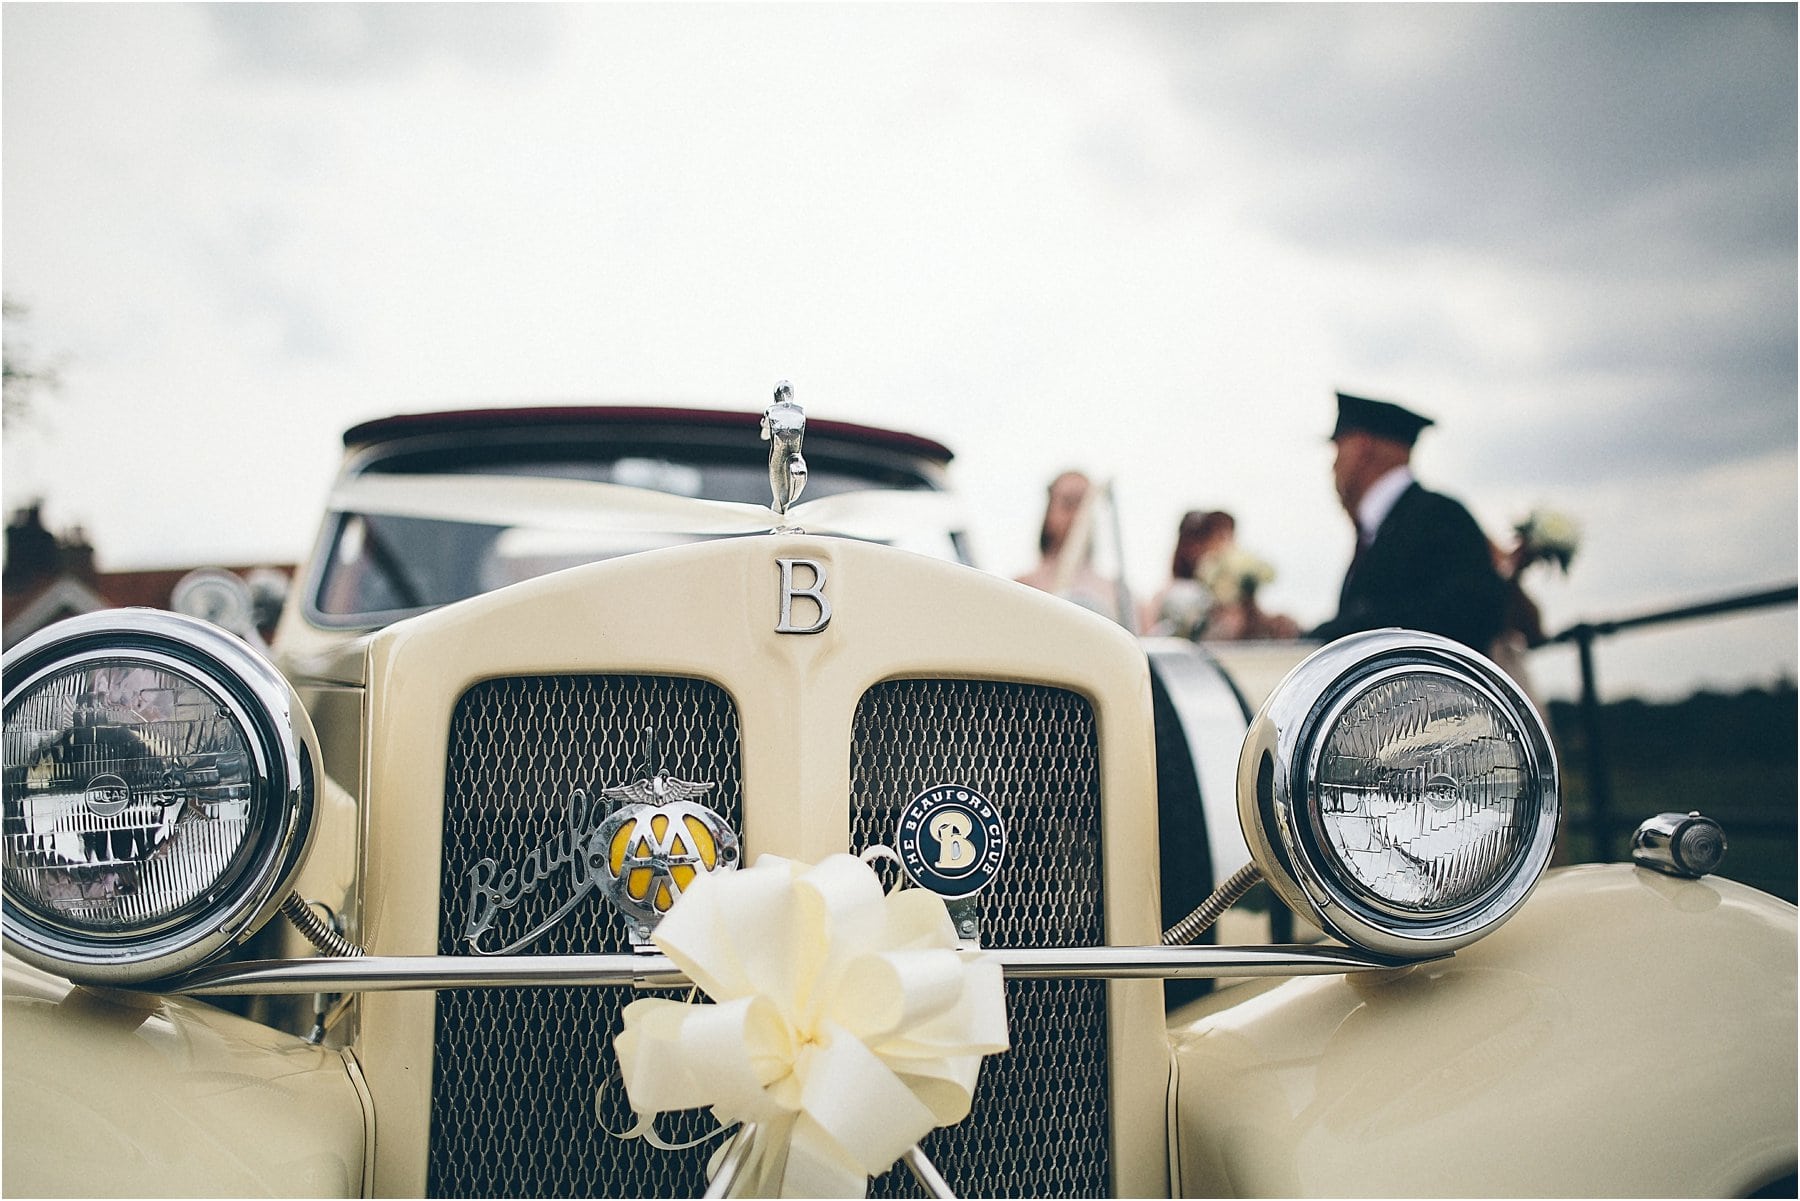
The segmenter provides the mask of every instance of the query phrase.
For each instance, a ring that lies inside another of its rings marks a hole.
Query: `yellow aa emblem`
[[[629,804],[611,814],[602,825],[600,842],[606,847],[607,892],[616,905],[640,921],[653,924],[701,874],[737,866],[737,840],[727,824],[708,808],[689,801],[676,801],[657,806]]]
[[[618,828],[608,848],[610,873],[623,881],[625,893],[634,901],[651,905],[658,913],[667,911],[700,871],[711,871],[718,863],[717,842],[700,818],[691,814],[675,816],[662,811],[639,815],[632,824]]]

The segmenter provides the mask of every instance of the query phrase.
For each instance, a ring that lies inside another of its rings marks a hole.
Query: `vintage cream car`
[[[1640,830],[1638,863],[1547,870],[1561,806],[1554,751],[1529,701],[1485,659],[1437,637],[1390,630],[1234,661],[1185,644],[1143,643],[1101,617],[965,565],[936,443],[805,419],[781,392],[756,437],[755,415],[525,413],[400,419],[355,430],[312,566],[288,602],[273,666],[238,639],[194,619],[142,610],[93,614],[40,633],[5,658],[3,1187],[7,1195],[714,1195],[741,1188],[739,1148],[703,1110],[663,1118],[654,1139],[637,1137],[614,1051],[625,1007],[640,996],[688,997],[655,932],[693,883],[773,854],[808,865],[851,851],[900,887],[937,893],[967,961],[1001,965],[1010,1048],[982,1061],[971,1108],[869,1181],[872,1195],[1790,1195],[1795,1191],[1795,908],[1708,872],[1722,847],[1714,824],[1666,814]],[[1293,942],[1218,946],[1216,919],[1259,879],[1298,917]],[[764,928],[744,952],[777,953],[786,931]],[[1181,1005],[1170,982],[1217,981]]]

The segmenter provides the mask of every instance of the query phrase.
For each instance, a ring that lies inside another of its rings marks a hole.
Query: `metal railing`
[[[1627,630],[1792,604],[1800,598],[1800,584],[1788,585],[1647,614],[1606,621],[1580,623],[1549,638],[1545,645],[1573,643],[1578,649],[1581,678],[1580,721],[1584,733],[1589,801],[1589,834],[1596,856],[1603,856],[1613,831],[1611,779],[1606,755],[1594,655],[1595,641]]]

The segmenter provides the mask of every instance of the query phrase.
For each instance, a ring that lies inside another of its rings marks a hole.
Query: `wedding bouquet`
[[[1192,639],[1198,635],[1215,603],[1212,592],[1193,579],[1178,579],[1171,582],[1163,596],[1154,626],[1154,632]]]
[[[1520,540],[1521,552],[1518,567],[1520,571],[1538,561],[1554,562],[1566,574],[1579,545],[1580,527],[1565,514],[1547,509],[1535,509],[1521,522],[1514,526]]]
[[[1199,566],[1195,577],[1208,589],[1218,604],[1240,604],[1253,597],[1258,588],[1271,582],[1276,576],[1270,564],[1233,543],[1227,544],[1207,557]]]

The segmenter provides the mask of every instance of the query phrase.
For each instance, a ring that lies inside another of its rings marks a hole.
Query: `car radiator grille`
[[[853,848],[891,842],[900,806],[933,783],[964,783],[994,799],[1008,824],[1008,860],[979,903],[983,943],[994,946],[1093,945],[1101,942],[1098,750],[1092,709],[1074,693],[1025,685],[926,680],[886,682],[867,693],[856,716],[851,756]],[[675,1153],[610,1135],[632,1125],[610,1046],[624,1005],[641,994],[627,989],[448,990],[438,995],[428,1189],[437,1196],[699,1196],[705,1187],[705,1163],[717,1140]],[[737,714],[723,690],[699,680],[643,676],[554,677],[488,680],[466,693],[453,713],[446,786],[440,954],[464,955],[470,869],[483,857],[508,867],[553,838],[568,821],[570,795],[630,783],[660,767],[676,778],[716,785],[699,800],[743,828]],[[963,1195],[1101,1195],[1109,1190],[1105,990],[1095,981],[1012,981],[1006,986],[1014,1050],[986,1061],[970,1119],[926,1138],[924,1149]],[[628,950],[623,923],[597,896],[584,900],[520,952],[575,955]],[[571,884],[558,876],[497,920],[483,947],[502,946],[539,927],[571,894]],[[666,1142],[681,1143],[706,1135],[714,1123],[703,1113],[664,1116],[657,1129]],[[917,1194],[910,1176],[900,1168],[873,1182],[873,1196]]]
[[[959,680],[899,680],[879,685],[864,695],[853,729],[851,764],[852,848],[893,843],[900,810],[914,795],[936,784],[965,784],[993,801],[1007,826],[1007,856],[995,880],[978,898],[981,942],[993,948],[1103,944],[1098,735],[1090,705],[1076,693],[1036,686]],[[1110,1193],[1106,993],[1104,982],[1083,980],[1014,981],[1006,985],[1012,1049],[984,1061],[971,1114],[963,1123],[927,1135],[920,1146],[960,1196],[1101,1196]],[[872,1182],[870,1196],[922,1196],[909,1171],[899,1167]]]
[[[642,1139],[614,1139],[633,1125],[611,1049],[624,1005],[644,994],[628,988],[447,990],[438,994],[428,1189],[433,1196],[699,1196],[705,1189],[706,1147],[679,1154],[661,1151]],[[669,677],[567,677],[506,678],[478,684],[462,697],[452,718],[447,769],[439,954],[466,955],[467,882],[472,865],[484,856],[511,867],[554,836],[568,820],[568,797],[578,787],[589,794],[645,778],[658,766],[675,778],[716,785],[699,799],[742,830],[738,721],[731,699],[712,683]],[[631,950],[623,922],[600,896],[587,897],[521,952],[548,954],[614,953]],[[482,945],[501,946],[540,926],[571,895],[572,887],[560,878],[502,916]],[[680,1143],[701,1136],[714,1124],[701,1113],[664,1118],[658,1128],[667,1141]]]

